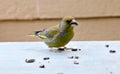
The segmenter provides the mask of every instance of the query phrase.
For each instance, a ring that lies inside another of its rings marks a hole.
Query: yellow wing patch
[[[37,36],[40,37],[42,39],[46,39],[48,37],[44,35],[39,35],[41,36]],[[34,37],[38,37],[35,35],[29,35],[27,36]]]
[[[38,36],[42,39],[46,39],[48,37],[43,35],[42,35]]]

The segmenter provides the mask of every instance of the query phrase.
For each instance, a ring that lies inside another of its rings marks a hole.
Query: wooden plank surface
[[[68,47],[72,47],[77,48],[82,50],[75,51],[67,50],[62,52],[54,53],[56,52],[51,52],[49,48],[42,42],[0,42],[0,74],[81,74],[119,74],[120,72],[119,68],[120,66],[120,42],[118,41],[90,41],[92,42],[86,41],[72,41],[66,46]],[[26,64],[25,59],[35,59],[35,62],[31,63],[27,63]],[[45,57],[49,57],[49,59],[48,60],[44,60]],[[41,65],[45,65],[45,67],[41,68],[40,67]],[[114,50],[116,52],[110,52],[110,50]],[[74,64],[75,61],[80,64]],[[75,58],[68,58],[72,56]],[[109,45],[109,47],[106,47],[106,45]],[[79,57],[75,59],[76,56]]]

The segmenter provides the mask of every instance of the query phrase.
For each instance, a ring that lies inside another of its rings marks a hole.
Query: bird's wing
[[[59,25],[55,26],[54,26],[48,29],[48,33],[47,33],[49,37],[53,38],[55,35],[59,33]]]
[[[55,26],[49,28],[42,31],[36,31],[38,35],[36,35],[42,39],[51,38],[52,38],[57,34],[59,33],[59,25]]]

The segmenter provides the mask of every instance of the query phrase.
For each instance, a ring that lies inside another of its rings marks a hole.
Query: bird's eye
[[[66,23],[70,23],[71,21],[72,20],[67,20]]]

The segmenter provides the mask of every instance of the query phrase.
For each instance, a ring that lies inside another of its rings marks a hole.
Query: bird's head
[[[73,28],[73,27],[78,25],[79,23],[72,17],[67,17],[63,18],[63,19],[61,23],[61,27],[63,30]]]

